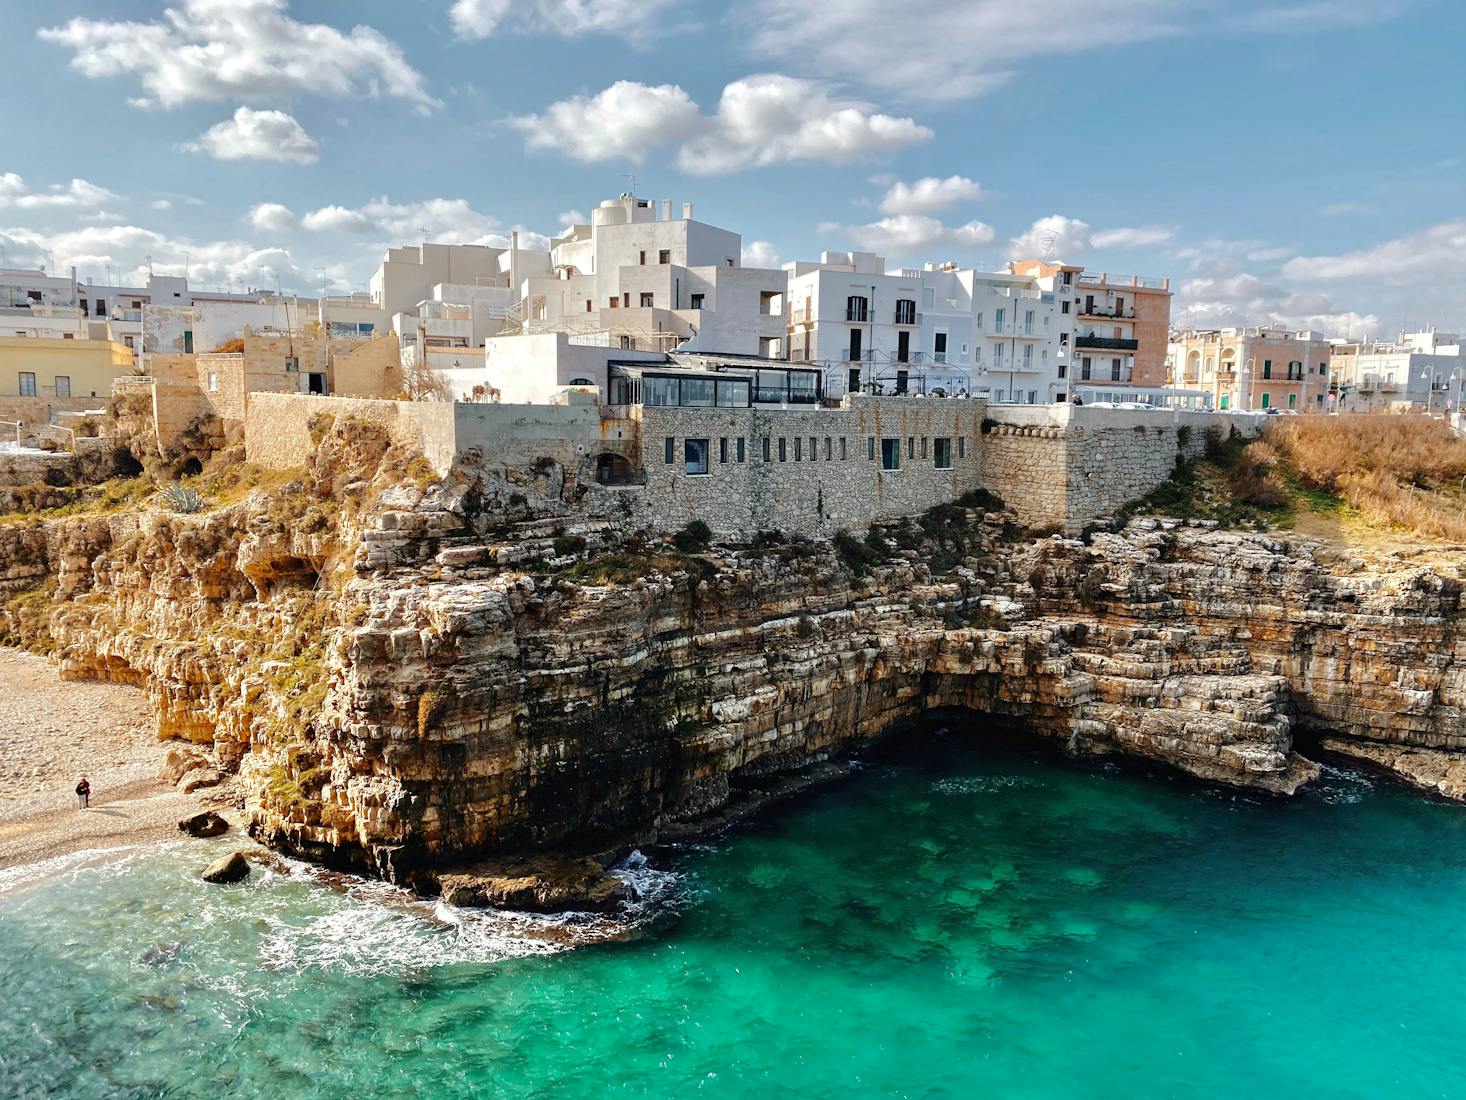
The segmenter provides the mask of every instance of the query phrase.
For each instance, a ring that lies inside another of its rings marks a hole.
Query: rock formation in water
[[[825,544],[763,535],[742,546],[703,547],[688,533],[676,547],[629,528],[617,493],[553,463],[508,468],[465,462],[444,481],[369,425],[323,421],[313,466],[197,516],[130,510],[0,524],[0,635],[53,652],[63,675],[142,683],[156,702],[159,734],[195,745],[175,763],[180,777],[239,769],[254,835],[283,850],[469,898],[554,905],[555,891],[527,882],[510,853],[558,849],[578,890],[613,897],[583,857],[723,818],[932,708],[964,707],[1043,736],[1077,757],[1117,754],[1161,763],[1207,781],[1289,795],[1318,771],[1293,749],[1293,730],[1447,797],[1466,797],[1466,661],[1461,580],[1401,561],[1389,570],[1326,561],[1307,543],[1145,519],[1086,539],[1024,537],[995,503],[977,501]]]

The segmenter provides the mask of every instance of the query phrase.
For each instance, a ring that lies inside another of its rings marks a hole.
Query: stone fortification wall
[[[1002,498],[1024,522],[1033,526],[1058,526],[1071,533],[1154,489],[1170,476],[1179,455],[1190,460],[1205,449],[1208,432],[1257,434],[1261,419],[1252,415],[1181,411],[1143,411],[1055,405],[1050,406],[1000,406],[990,410],[982,447],[984,486]]]
[[[987,403],[914,397],[886,398],[851,396],[840,409],[788,410],[640,407],[641,462],[646,474],[646,488],[635,491],[636,515],[650,528],[673,529],[699,518],[720,535],[742,535],[775,530],[808,536],[830,535],[842,529],[863,530],[873,522],[917,514],[981,487],[981,425]],[[707,473],[688,472],[687,440],[708,440]],[[882,440],[898,441],[900,468],[883,469]],[[938,440],[946,441],[944,456],[951,465],[937,466]]]
[[[355,398],[334,398],[300,394],[260,393],[251,395],[245,419],[245,444],[247,461],[272,469],[292,469],[303,465],[315,451],[317,443],[309,425],[316,416],[348,417],[387,427],[393,442],[419,450],[438,473],[444,473],[451,467],[455,454],[454,404],[436,402],[405,402]]]

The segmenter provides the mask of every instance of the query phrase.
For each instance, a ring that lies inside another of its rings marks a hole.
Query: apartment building
[[[628,350],[665,351],[680,347],[690,351],[784,358],[786,275],[782,270],[747,268],[741,265],[741,235],[694,219],[692,203],[683,203],[680,218],[674,218],[671,199],[659,203],[625,194],[599,204],[589,225],[575,225],[551,242],[548,273],[519,279],[522,331],[531,334],[563,332],[580,342]]]
[[[1428,330],[1399,334],[1394,341],[1333,342],[1330,366],[1332,404],[1342,411],[1359,412],[1410,409],[1438,412],[1454,411],[1460,406],[1462,389],[1466,382],[1466,363],[1459,334]]]
[[[827,372],[826,387],[831,396],[860,392],[878,394],[929,393],[984,395],[996,402],[1046,403],[1066,399],[1071,358],[1072,318],[1064,295],[1055,291],[1056,280],[1011,271],[990,273],[948,264],[887,270],[884,258],[871,252],[825,252],[819,262],[799,261],[785,266],[789,276],[790,316],[788,329],[791,360],[822,363]]]
[[[1171,335],[1169,351],[1172,386],[1207,392],[1218,410],[1259,411],[1275,408],[1301,413],[1329,411],[1332,345],[1321,333],[1310,330],[1291,330],[1282,325],[1201,330],[1178,330]]]

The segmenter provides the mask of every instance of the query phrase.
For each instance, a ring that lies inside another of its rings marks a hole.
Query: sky
[[[1429,326],[1466,330],[1466,0],[970,0],[919,6],[880,0],[516,0],[60,0],[7,7],[0,90],[7,107],[0,164],[0,266],[41,266],[107,282],[186,272],[196,286],[340,293],[363,289],[387,246],[424,240],[501,244],[512,228],[534,245],[619,192],[695,204],[697,218],[743,234],[744,263],[767,266],[853,247],[877,251],[898,265],[951,260],[993,271],[1015,256],[1046,255],[1091,269],[1172,279],[1174,320],[1199,325],[1281,322],[1355,336]]]

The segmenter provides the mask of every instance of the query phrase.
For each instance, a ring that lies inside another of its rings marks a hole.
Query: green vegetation
[[[704,550],[711,544],[712,532],[708,525],[703,520],[694,520],[672,536],[673,546],[680,552],[686,554],[694,554]]]
[[[177,483],[173,483],[164,487],[161,495],[164,503],[173,513],[189,515],[200,512],[204,507],[204,500],[197,490]]]

